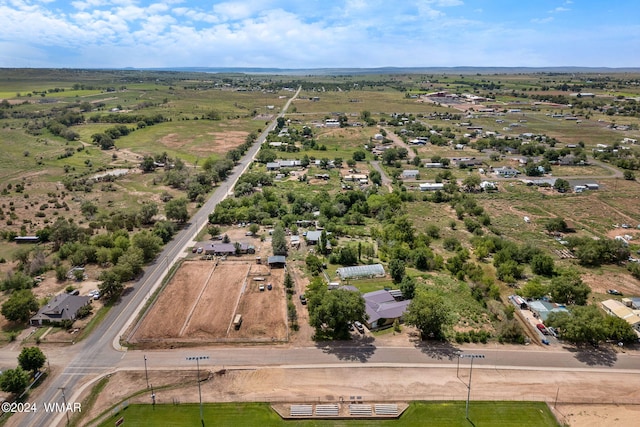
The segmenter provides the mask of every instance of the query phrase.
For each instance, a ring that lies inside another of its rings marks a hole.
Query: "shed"
[[[268,257],[268,265],[272,268],[284,268],[286,264],[286,257],[283,255],[276,255]]]
[[[322,231],[316,231],[308,231],[305,237],[308,244],[313,245],[318,244],[319,241],[321,237]]]

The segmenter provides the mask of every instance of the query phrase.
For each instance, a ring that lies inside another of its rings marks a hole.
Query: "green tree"
[[[26,388],[29,382],[29,378],[27,373],[22,368],[18,367],[17,368],[5,370],[0,376],[0,389],[5,392],[9,393],[18,394],[22,393]]]
[[[445,336],[446,328],[454,323],[454,316],[452,311],[443,296],[434,292],[421,288],[417,288],[414,297],[409,305],[405,314],[405,323],[415,326],[420,330],[422,338],[432,337],[436,339],[443,339]]]
[[[186,198],[180,198],[176,199],[173,199],[167,202],[165,206],[165,213],[167,218],[182,223],[186,222],[189,217],[187,206],[188,202]]]
[[[18,362],[21,368],[26,371],[30,371],[35,372],[40,370],[45,364],[46,358],[43,352],[37,347],[24,347],[18,357]]]
[[[578,344],[585,343],[597,344],[607,338],[607,333],[604,323],[603,317],[596,306],[574,306],[570,308],[570,312],[554,312],[550,314],[546,321],[546,326],[552,326],[557,329],[562,338],[567,341]]]
[[[624,319],[614,316],[605,316],[604,321],[604,326],[607,338],[619,342],[625,342],[627,343],[636,342],[638,338],[632,326]]]
[[[154,158],[150,156],[146,156],[145,155],[140,165],[141,170],[146,173],[154,171],[156,167]]]
[[[570,304],[583,305],[587,303],[590,290],[589,286],[584,283],[577,272],[570,270],[557,277],[553,278],[549,286],[549,292],[554,302]]]
[[[557,217],[555,218],[549,219],[545,225],[545,229],[550,232],[566,232],[568,227],[567,228],[567,224],[563,218]]]
[[[466,177],[463,181],[463,188],[468,192],[476,192],[481,184],[481,180],[480,176],[475,174],[471,174]]]
[[[364,150],[360,149],[357,149],[352,155],[352,159],[357,162],[358,161],[362,161],[366,159],[366,153]]]
[[[348,327],[349,323],[356,321],[361,321],[366,317],[365,306],[365,302],[360,293],[341,289],[337,289],[323,294],[319,304],[315,305],[309,304],[309,322],[316,330],[316,336],[326,336],[332,338],[343,339],[349,337],[349,331]]]
[[[20,271],[14,272],[7,272],[7,278],[0,283],[0,288],[4,291],[12,291],[26,289],[31,289],[34,285],[34,281],[32,278]]]
[[[404,299],[412,299],[415,294],[416,283],[414,278],[410,276],[406,275],[402,280],[400,284],[400,290],[402,293]]]
[[[550,277],[554,274],[555,265],[554,260],[551,256],[544,254],[538,254],[534,255],[531,261],[531,267],[534,274]]]
[[[153,217],[158,214],[159,209],[157,204],[153,202],[148,201],[143,203],[138,214],[139,219],[141,224],[148,225],[153,223]]]
[[[308,270],[311,274],[315,276],[319,274],[322,270],[322,263],[321,259],[316,256],[317,255],[309,254],[306,258],[305,260],[306,266]]]
[[[124,286],[121,279],[119,274],[112,270],[107,270],[102,272],[99,278],[103,282],[97,286],[101,293],[108,299],[114,299],[118,297],[122,292],[124,290]]]
[[[402,282],[405,275],[405,263],[402,259],[393,258],[389,263],[389,271],[391,276],[394,283],[397,284]]]
[[[633,181],[636,179],[635,174],[633,171],[629,170],[625,170],[623,174],[624,179],[627,180]]]
[[[90,201],[86,200],[81,203],[81,210],[83,214],[87,218],[92,218],[98,211],[98,207]]]
[[[132,241],[133,246],[137,247],[141,249],[143,253],[144,261],[148,262],[154,259],[161,249],[163,242],[161,238],[149,231],[143,230],[133,236]]]
[[[3,303],[1,307],[1,314],[10,321],[19,322],[26,322],[39,308],[37,301],[33,293],[30,289],[13,291],[8,300]]]
[[[372,183],[378,185],[382,185],[382,178],[380,172],[376,170],[372,170],[369,174],[369,178]]]
[[[274,255],[282,255],[287,256],[288,251],[285,233],[282,225],[278,224],[274,229],[272,236],[272,249]]]
[[[528,298],[539,299],[547,295],[548,291],[548,287],[540,282],[539,280],[531,280],[524,285],[521,290],[520,293],[523,297]]]
[[[559,178],[555,181],[554,185],[554,189],[559,192],[562,193],[569,191],[571,187],[569,182],[568,181],[564,179]]]

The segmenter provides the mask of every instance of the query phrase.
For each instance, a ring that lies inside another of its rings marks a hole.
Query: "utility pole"
[[[203,411],[202,400],[200,380],[199,371],[199,361],[202,360],[207,360],[210,358],[207,356],[194,356],[192,357],[187,357],[186,360],[190,361],[195,360],[197,365],[197,379],[199,396],[200,410],[200,415],[202,427],[206,427],[205,426],[203,415]]]
[[[145,375],[147,387],[148,390],[149,388],[149,381],[147,367],[147,359],[145,354],[144,357],[144,361],[145,371]]]
[[[470,358],[471,360],[470,368],[469,381],[467,385],[468,390],[466,404],[466,419],[469,420],[469,406],[470,402],[471,384],[473,365],[474,359],[481,358],[485,358],[484,354],[459,354],[459,358]]]
[[[70,422],[69,413],[69,412],[67,409],[67,404],[66,397],[64,392],[65,388],[63,387],[59,387],[60,391],[61,389],[64,405],[64,409],[66,416],[67,421],[66,425],[68,426]]]

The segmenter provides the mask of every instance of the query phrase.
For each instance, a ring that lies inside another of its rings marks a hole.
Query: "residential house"
[[[516,177],[519,173],[519,171],[513,168],[507,166],[503,166],[503,167],[496,168],[494,169],[494,173],[499,176],[505,178],[511,178]]]
[[[39,312],[30,319],[31,326],[40,326],[44,324],[52,324],[59,323],[66,320],[75,320],[79,309],[91,303],[93,296],[87,296],[72,295],[67,293],[57,295],[38,311]]]
[[[402,175],[402,179],[417,179],[417,178],[419,174],[419,170],[410,169],[408,170],[403,170]]]
[[[403,316],[411,300],[396,299],[390,291],[384,290],[380,290],[362,294],[365,301],[365,308],[367,315],[366,325],[370,330],[383,328],[392,326],[396,319],[402,321]]]

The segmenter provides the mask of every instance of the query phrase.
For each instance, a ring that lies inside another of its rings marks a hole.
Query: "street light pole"
[[[149,389],[149,382],[147,368],[147,359],[145,354],[144,356],[145,374],[146,379],[147,389]]]
[[[59,387],[60,391],[61,389],[63,399],[67,423],[66,425],[68,426],[70,422],[69,416],[69,412],[67,409],[67,404],[66,397],[64,392],[65,388],[63,387]]]
[[[466,403],[466,419],[469,420],[469,406],[470,402],[471,384],[473,365],[474,359],[480,358],[484,358],[486,357],[482,354],[460,354],[458,359],[463,358],[470,358],[471,360],[470,368],[469,381],[467,385],[468,391]]]
[[[199,361],[202,360],[206,360],[210,358],[207,356],[194,356],[192,357],[187,357],[186,360],[190,361],[195,360],[197,365],[197,378],[199,397],[200,411],[200,415],[202,427],[206,427],[205,426],[203,415],[203,409],[202,402],[201,389],[199,371]]]

